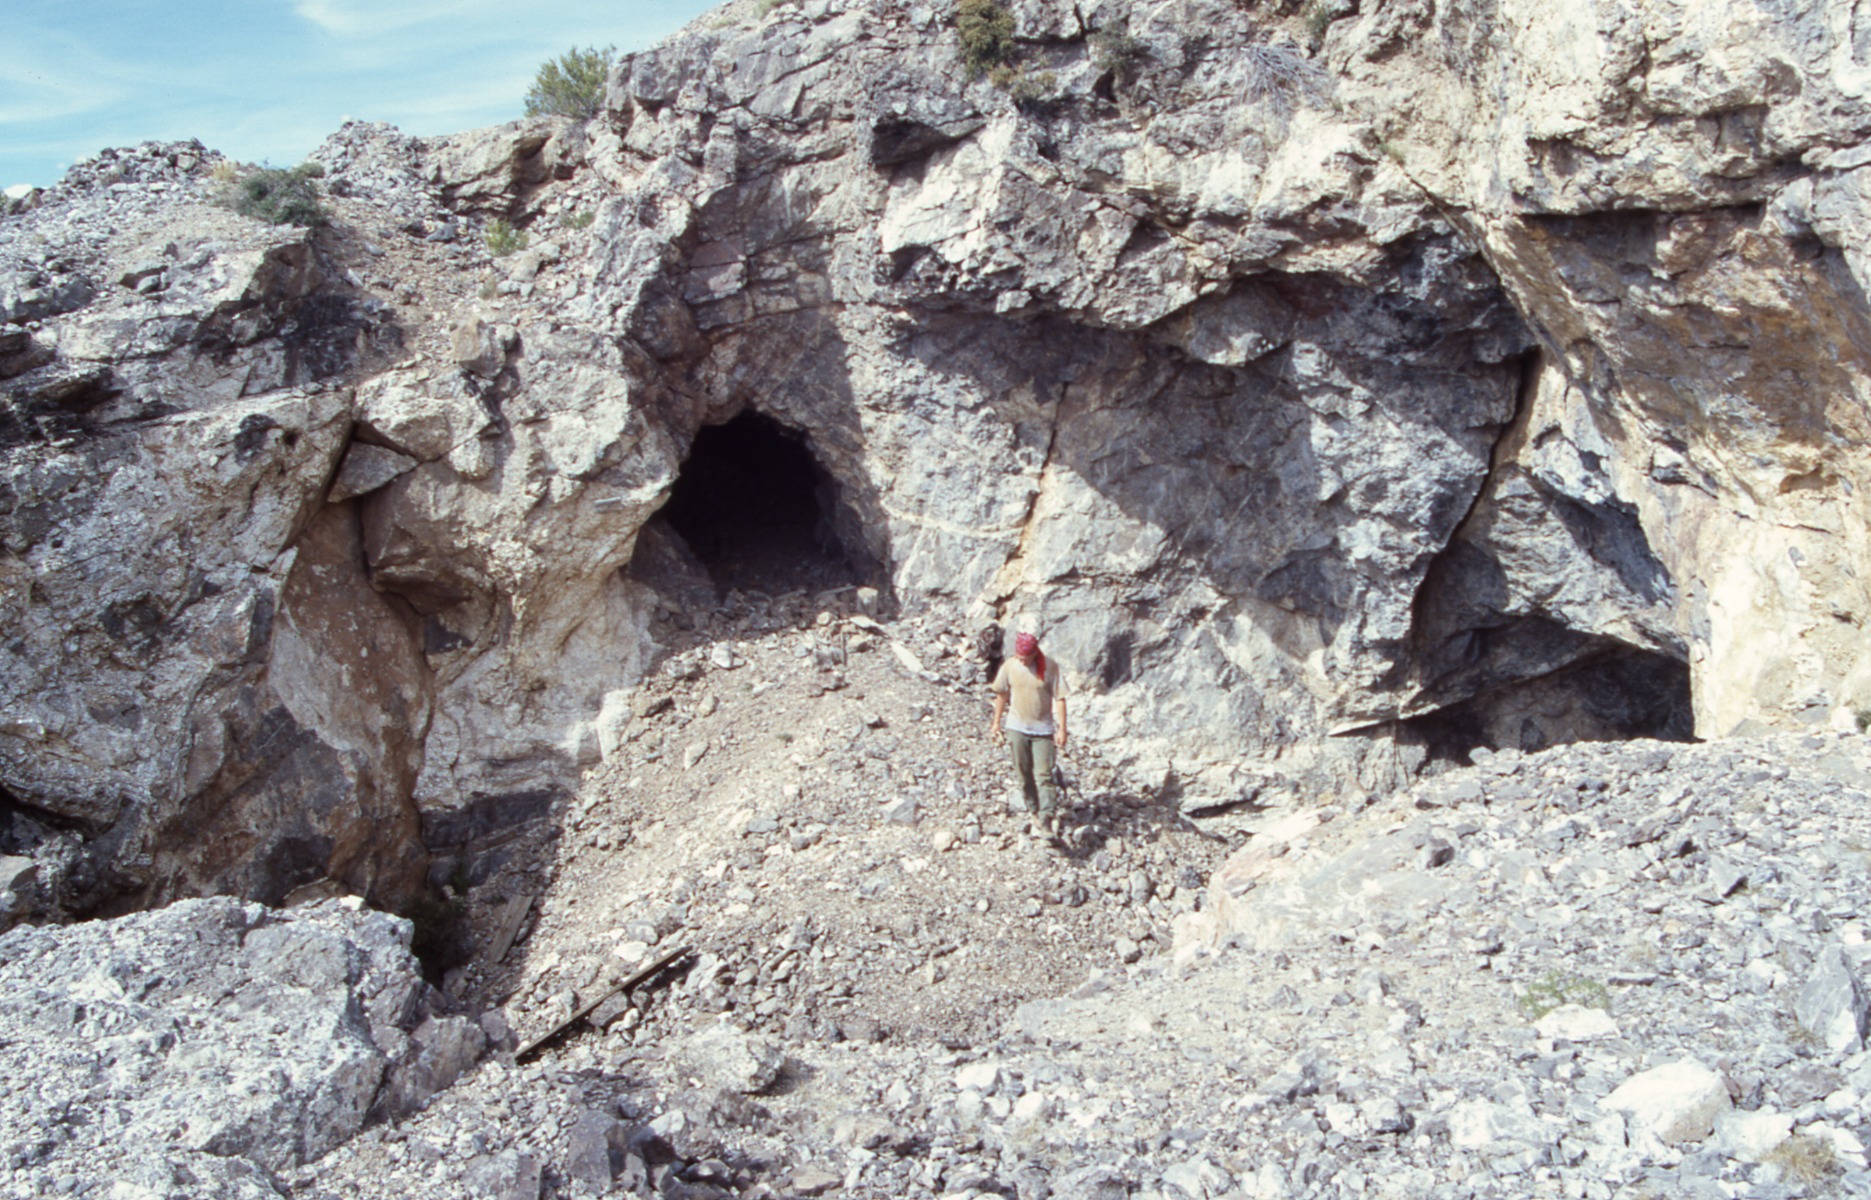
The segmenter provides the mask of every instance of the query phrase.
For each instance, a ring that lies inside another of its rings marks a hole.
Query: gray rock
[[[184,901],[150,913],[68,927],[20,927],[0,937],[0,1053],[7,1078],[38,1080],[39,1102],[0,1106],[0,1137],[38,1144],[40,1162],[98,1178],[132,1164],[154,1164],[207,1179],[225,1178],[224,1159],[274,1173],[325,1155],[358,1132],[375,1103],[397,1117],[409,1092],[379,1096],[385,1076],[406,1076],[419,1065],[433,1078],[463,1064],[465,1053],[434,1053],[451,1021],[422,1021],[428,992],[407,949],[407,923],[327,901],[282,914],[226,899]],[[96,1118],[78,1125],[57,1119],[57,1112],[79,1103]]]
[[[1228,1193],[1235,1185],[1234,1177],[1205,1156],[1185,1160],[1172,1166],[1163,1172],[1162,1179],[1165,1185],[1174,1189],[1189,1200],[1210,1200]]]
[[[779,1047],[767,1039],[745,1033],[727,1024],[713,1023],[685,1039],[671,1050],[671,1057],[713,1088],[723,1088],[746,1094],[759,1093],[772,1086],[784,1068],[785,1058]]]
[[[1110,1166],[1094,1165],[1069,1171],[1054,1182],[1052,1193],[1054,1200],[1128,1200],[1131,1195],[1130,1182],[1123,1173]]]
[[[1426,839],[1420,850],[1417,864],[1420,869],[1427,870],[1446,865],[1453,860],[1455,853],[1454,845],[1444,838],[1432,836]]]
[[[355,498],[377,490],[419,465],[415,459],[383,447],[354,442],[346,453],[328,498],[332,504]]]
[[[1795,1002],[1794,1012],[1801,1025],[1833,1053],[1855,1052],[1864,1048],[1867,1033],[1871,1033],[1871,999],[1841,946],[1830,944],[1821,950],[1812,972]]]
[[[570,1131],[565,1171],[568,1176],[583,1183],[593,1191],[602,1194],[610,1189],[614,1180],[623,1168],[626,1148],[626,1129],[622,1122],[601,1112],[587,1110],[578,1116]]]
[[[491,1156],[482,1156],[469,1161],[464,1170],[464,1182],[474,1200],[539,1200],[544,1172],[540,1161],[533,1155],[510,1149]]]

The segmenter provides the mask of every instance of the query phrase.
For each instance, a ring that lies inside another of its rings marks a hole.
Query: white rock
[[[1791,1135],[1791,1116],[1769,1108],[1754,1111],[1730,1111],[1722,1114],[1715,1120],[1714,1135],[1707,1148],[1728,1157],[1745,1162],[1758,1162]]]
[[[1468,1149],[1485,1149],[1502,1142],[1514,1141],[1534,1145],[1544,1145],[1557,1141],[1558,1131],[1542,1122],[1525,1102],[1506,1104],[1482,1099],[1472,1099],[1455,1104],[1448,1117],[1450,1143],[1458,1147]]]
[[[1234,1187],[1234,1178],[1225,1170],[1205,1157],[1191,1159],[1174,1165],[1163,1172],[1163,1180],[1193,1200],[1208,1200],[1212,1197],[1220,1197]]]
[[[1587,1042],[1620,1036],[1620,1030],[1615,1020],[1602,1010],[1573,1004],[1564,1004],[1547,1013],[1534,1024],[1541,1037],[1578,1042]]]
[[[1604,1109],[1625,1113],[1633,1125],[1667,1143],[1697,1142],[1710,1134],[1718,1117],[1733,1107],[1725,1085],[1717,1073],[1693,1059],[1687,1058],[1634,1075],[1598,1103]]]
[[[1043,1092],[1031,1091],[1021,1096],[1013,1105],[1011,1114],[1012,1120],[1024,1122],[1041,1120],[1050,1116],[1053,1110],[1051,1098]]]
[[[723,1087],[747,1094],[757,1093],[772,1085],[784,1067],[785,1058],[778,1045],[764,1038],[745,1033],[727,1024],[713,1024],[678,1044],[670,1056],[684,1070],[700,1078],[710,1087]]]
[[[1001,1069],[999,1064],[985,1061],[968,1064],[958,1069],[955,1078],[955,1086],[960,1089],[972,1089],[984,1095],[993,1092],[999,1084]]]

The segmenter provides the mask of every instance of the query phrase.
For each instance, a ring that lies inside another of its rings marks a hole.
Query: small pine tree
[[[573,49],[541,66],[525,97],[526,116],[561,115],[583,120],[595,116],[601,109],[605,94],[609,69],[615,54],[615,47]]]

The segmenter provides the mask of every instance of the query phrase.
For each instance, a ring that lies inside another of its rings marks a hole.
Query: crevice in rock
[[[759,412],[747,409],[723,424],[704,426],[696,435],[667,502],[652,521],[681,539],[722,595],[734,590],[779,594],[796,590],[819,590],[868,582],[867,557],[853,542],[855,518],[844,512],[840,484],[815,457],[803,434]]]
[[[66,832],[86,837],[94,836],[100,831],[86,824],[23,800],[4,787],[0,787],[0,855],[29,855],[58,833]]]

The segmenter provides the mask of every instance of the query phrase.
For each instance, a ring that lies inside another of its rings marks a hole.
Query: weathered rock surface
[[[352,395],[325,382],[356,368],[397,337],[369,300],[333,285],[331,266],[305,231],[267,229],[200,202],[208,160],[197,146],[147,146],[79,167],[26,229],[10,228],[0,258],[12,279],[99,278],[95,298],[32,317],[32,343],[54,349],[45,362],[6,380],[0,425],[0,499],[6,548],[0,555],[0,618],[10,631],[0,675],[6,697],[0,763],[8,795],[88,834],[87,855],[47,882],[63,906],[81,911],[128,891],[150,899],[223,890],[277,902],[291,887],[329,874],[389,902],[406,897],[423,861],[407,779],[417,765],[427,702],[417,660],[394,663],[408,636],[388,626],[354,549],[344,560],[344,508],[320,507],[351,428]],[[113,278],[112,264],[145,257],[134,289]],[[375,673],[356,661],[365,641],[389,660]],[[349,659],[361,677],[345,679],[330,664]]]
[[[466,1017],[432,1015],[434,995],[416,972],[405,922],[329,902],[284,913],[225,899],[184,901],[146,914],[72,927],[18,928],[0,938],[0,1091],[0,1136],[15,1195],[51,1195],[78,1189],[87,1194],[279,1197],[278,1174],[324,1156],[355,1135],[371,1115],[404,1116],[418,1109],[478,1059],[485,1039]],[[444,1041],[453,1047],[445,1056],[430,1052]]]

